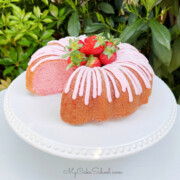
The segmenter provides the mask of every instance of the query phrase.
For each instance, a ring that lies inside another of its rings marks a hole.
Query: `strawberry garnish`
[[[120,40],[115,38],[109,34],[107,35],[107,39],[101,34],[97,35],[93,35],[84,39],[84,43],[82,40],[76,39],[70,39],[69,42],[69,46],[64,47],[66,52],[67,50],[67,54],[63,55],[62,58],[68,58],[67,62],[68,62],[67,70],[72,67],[74,68],[72,69],[76,69],[80,66],[84,66],[84,65],[92,68],[95,67],[99,67],[103,65],[109,64],[115,61],[117,57],[116,51],[119,49],[117,45],[119,44]]]
[[[119,46],[120,40],[119,38],[114,38],[114,36],[109,34],[109,32],[107,35],[108,41],[106,41],[106,46],[110,46],[114,45],[116,47],[118,44]]]
[[[70,65],[72,62],[71,61],[71,57],[69,57],[67,61],[67,63],[71,66],[72,66],[73,70],[77,69],[79,66],[75,65],[74,66]],[[81,62],[80,65],[81,66],[82,66],[86,65],[87,61],[83,61],[85,62]],[[67,66],[67,71],[70,67],[68,68]]]
[[[74,68],[72,69],[77,69],[78,67],[86,64],[87,62],[87,58],[84,53],[81,52],[77,50],[73,51],[69,54],[69,57],[67,61],[69,65],[67,66],[66,70],[67,70],[72,67]]]
[[[86,37],[84,40],[85,43],[87,43],[90,38],[91,37]]]
[[[87,55],[91,55],[91,54],[96,56],[101,54],[104,50],[105,46],[104,36],[103,38],[101,35],[95,35],[91,36],[85,39],[85,44],[81,49],[80,51]]]
[[[112,54],[111,55],[109,59],[108,56],[109,55],[101,54],[99,57],[100,60],[103,65],[109,64],[115,61],[117,57],[117,55],[118,54],[114,53]]]
[[[115,61],[117,57],[117,56],[116,52],[118,48],[117,47],[116,49],[114,44],[110,46],[109,45],[107,46],[106,47],[102,54],[99,55],[99,58],[102,64],[104,65],[109,64]]]
[[[65,48],[66,52],[67,50],[70,51],[74,51],[82,48],[84,44],[85,43],[81,40],[77,39],[69,39],[69,46],[66,46]]]
[[[93,68],[96,67],[100,67],[101,65],[101,61],[96,57],[92,55],[90,55],[87,62],[86,66]]]

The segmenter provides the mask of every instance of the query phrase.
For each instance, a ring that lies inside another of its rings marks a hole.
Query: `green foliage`
[[[167,83],[174,93],[179,103],[180,100],[180,42],[180,9],[178,0],[116,0],[112,1],[92,0],[56,0],[53,4],[51,0],[32,0],[28,1],[24,0],[0,0],[0,79],[5,79],[9,76],[12,80],[27,68],[27,64],[32,54],[39,48],[47,44],[47,42],[53,39],[58,39],[69,35],[72,36],[77,36],[84,33],[88,35],[104,32],[106,36],[109,32],[122,40],[120,41],[130,43],[138,48],[141,52],[147,56],[156,74]]]
[[[77,12],[74,12],[71,16],[68,22],[68,27],[67,28],[69,35],[74,36],[78,36],[80,32],[80,27],[81,29],[80,24],[79,17]]]
[[[105,13],[110,14],[115,14],[113,7],[108,3],[102,2],[98,4],[98,8]]]

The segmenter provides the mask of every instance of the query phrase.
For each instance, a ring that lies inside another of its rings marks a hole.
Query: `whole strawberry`
[[[114,45],[114,46],[116,49],[118,44],[119,46],[120,40],[119,38],[114,38],[114,36],[109,34],[108,32],[107,37],[106,46],[110,46]],[[117,50],[118,50],[118,49],[117,48]]]
[[[92,55],[90,54],[97,56],[99,55],[104,51],[105,45],[104,37],[100,36],[102,35],[94,35],[89,37],[88,37],[83,41],[85,42],[84,46],[79,50],[83,53],[87,55]]]
[[[79,65],[73,65],[72,60],[71,62],[71,57],[69,57],[67,61],[68,65],[69,63],[69,68],[68,66],[67,71],[70,67],[71,68],[74,70],[78,68],[80,66],[82,66],[86,65],[87,61],[83,61],[79,63],[81,64],[78,66]]]
[[[116,49],[114,45],[113,45],[109,46],[106,46],[106,47],[102,54],[99,55],[99,59],[103,65],[109,64],[115,61],[117,57],[117,52],[116,54],[117,48]]]
[[[92,55],[90,55],[86,64],[86,66],[93,68],[96,67],[100,67],[101,65],[101,64],[100,60],[96,57]]]
[[[86,65],[87,61],[87,58],[84,53],[83,53],[78,50],[74,50],[76,51],[72,51],[69,55],[69,59],[68,57],[67,63],[69,64],[66,69],[67,70],[72,67],[74,70],[78,68],[79,66]]]

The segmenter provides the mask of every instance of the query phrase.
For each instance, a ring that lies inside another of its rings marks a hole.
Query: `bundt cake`
[[[62,93],[60,114],[62,120],[68,123],[75,125],[83,124],[92,121],[104,121],[108,119],[130,115],[141,105],[147,103],[151,93],[154,73],[145,56],[139,52],[136,48],[129,44],[125,43],[121,43],[110,35],[107,40],[102,34],[88,37],[84,35],[79,36],[79,38],[72,37],[68,37],[57,40],[50,41],[46,46],[40,49],[32,56],[27,69],[26,76],[26,88],[33,93],[41,95],[45,95],[57,93]]]
[[[63,55],[67,53],[64,48],[65,46],[69,45],[69,39],[74,39],[74,37],[67,37],[59,40],[55,40],[51,41],[45,46],[40,49],[33,54],[29,62],[28,67],[26,73],[26,88],[31,92],[34,94],[42,95],[46,95],[60,93],[63,91],[64,86],[66,83],[69,77],[72,73],[74,69],[70,69],[66,72],[66,68],[68,64],[67,62],[67,58],[62,58],[62,54]],[[79,37],[79,39],[84,40],[87,36],[83,35]]]
[[[112,118],[120,117],[129,115],[134,112],[139,106],[148,102],[148,99],[151,93],[153,78],[153,71],[147,60],[145,56],[140,53],[137,49],[129,44],[125,43],[121,43],[118,45],[117,58],[113,63],[105,65],[101,67],[97,67],[91,68],[86,66],[82,66],[78,68],[73,72],[68,80],[66,85],[62,94],[61,104],[61,108],[60,112],[62,120],[68,123],[76,125],[86,123],[94,120],[99,121],[103,121]]]

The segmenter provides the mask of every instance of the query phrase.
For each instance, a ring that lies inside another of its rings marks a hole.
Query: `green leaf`
[[[115,0],[115,5],[118,11],[120,11],[121,7],[122,9],[123,0]]]
[[[29,12],[25,15],[24,20],[26,21],[31,17],[32,13],[33,12]]]
[[[34,5],[33,11],[36,16],[36,17],[40,18],[41,14],[41,11],[39,7],[37,6],[36,8]]]
[[[153,6],[153,7],[161,3],[163,1],[161,0],[155,0]]]
[[[32,32],[28,32],[27,34],[32,37],[32,38],[37,40],[38,38],[38,36]]]
[[[50,12],[52,15],[53,16],[57,18],[58,18],[58,9],[55,5],[51,4],[50,3],[50,8],[49,6]]]
[[[105,21],[103,15],[99,14],[101,13],[96,12],[96,17],[97,15],[98,21],[99,21],[105,24]]]
[[[11,67],[7,67],[3,72],[3,75],[6,76],[6,75],[11,73],[14,69],[16,67],[13,66],[9,66]]]
[[[106,28],[106,25],[101,23],[87,23],[86,25],[85,23],[84,29],[84,33],[93,33]]]
[[[130,24],[136,21],[137,19],[137,15],[133,14],[135,13],[130,13],[128,20],[128,24]]]
[[[42,40],[41,44],[42,46],[46,46],[49,41],[54,40],[54,37],[50,36],[49,38]]]
[[[5,39],[4,36],[2,37],[0,37],[0,45],[5,45],[9,43],[11,41],[9,39]]]
[[[59,10],[59,17],[63,16],[63,15],[65,12],[65,7]]]
[[[81,28],[80,25],[79,16],[77,12],[74,12],[71,16],[68,22],[68,28],[67,28],[69,35],[74,36],[78,36]]]
[[[132,38],[134,34],[142,23],[144,22],[142,21],[144,20],[140,19],[127,26],[126,27],[122,32],[120,36],[121,42],[126,42],[130,40],[132,39],[130,38]]]
[[[171,35],[169,31],[166,27],[155,20],[151,19],[149,22],[149,25],[152,31],[153,38],[157,40],[155,41],[158,41],[158,43],[170,50]]]
[[[5,57],[9,57],[9,49],[6,48],[8,47],[1,47],[0,45],[0,52],[2,53],[1,56]]]
[[[57,22],[57,26],[58,30],[60,25],[61,25],[63,21],[62,20],[58,20]]]
[[[6,21],[6,18],[4,14],[2,14],[1,17],[3,23],[7,22]]]
[[[46,23],[50,23],[54,21],[51,19],[47,19],[49,18],[41,20]]]
[[[17,50],[13,47],[11,45],[9,52],[9,54],[12,60],[13,59],[15,62],[17,59]]]
[[[172,72],[180,67],[180,37],[177,39],[176,39],[172,47],[172,58],[169,68],[169,72],[172,73]]]
[[[10,5],[13,9],[15,11],[19,14],[21,14],[21,8],[11,3]]]
[[[21,14],[21,19],[24,19],[25,14],[25,10],[24,9],[22,10],[20,16]]]
[[[22,58],[20,56],[20,61],[25,60],[31,56],[36,49],[36,46],[32,46],[29,48],[23,53]]]
[[[25,71],[20,67],[18,67],[18,73],[20,74]]]
[[[42,0],[42,2],[44,2],[47,6],[49,4],[48,0]]]
[[[169,66],[172,56],[172,52],[171,48],[169,49],[165,46],[159,43],[155,37],[154,35],[152,38],[152,45],[153,43],[152,47],[155,54],[158,58],[164,65]]]
[[[38,23],[38,26],[41,31],[43,30],[43,24],[42,23]]]
[[[16,41],[20,39],[24,34],[20,34],[22,33],[18,34],[17,34],[14,39]]]
[[[107,23],[110,27],[114,27],[114,22],[112,18],[110,17],[106,17],[106,21]]]
[[[127,42],[131,44],[134,43],[136,43],[138,37],[144,32],[148,29],[148,27],[146,23],[144,21],[137,29],[136,31]]]
[[[48,15],[49,11],[50,10],[44,10],[41,17],[44,18]]]
[[[144,46],[148,43],[148,39],[146,37],[145,39],[141,39],[134,43],[134,46],[138,49],[140,50],[144,47],[146,47]]]
[[[54,32],[54,30],[45,30],[42,35],[40,39],[41,40],[43,40],[49,38]]]
[[[10,58],[0,58],[0,65],[5,65],[5,66],[14,64],[14,61]]]
[[[113,8],[111,4],[110,6],[110,4],[105,2],[100,2],[102,3],[98,4],[99,9],[105,13],[110,14],[114,14],[115,13]]]
[[[24,46],[30,46],[32,43],[33,42],[23,37],[22,39],[18,41],[18,44]]]
[[[179,36],[180,32],[180,27],[178,27],[178,25],[179,24],[175,24],[174,26],[169,29],[169,30],[171,34],[171,39],[173,40],[177,38]],[[177,18],[177,23],[178,23],[178,19]]]

